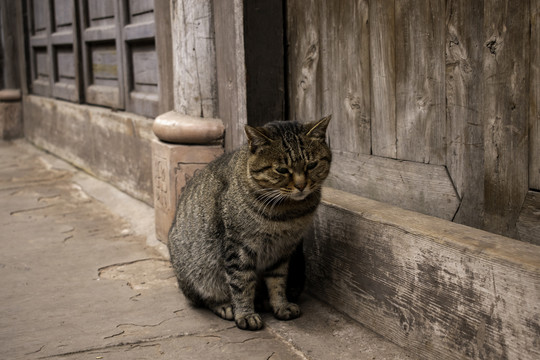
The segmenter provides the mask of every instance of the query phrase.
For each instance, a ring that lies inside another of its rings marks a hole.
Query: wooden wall
[[[371,2],[364,0],[345,1],[287,0],[287,23],[289,112],[292,119],[307,121],[333,113],[329,136],[335,159],[329,186],[416,211],[516,238],[528,233],[527,224],[516,225],[526,197],[531,197],[530,191],[540,191],[539,88],[540,72],[538,68],[540,41],[538,19],[539,0],[491,0],[475,1],[455,0],[405,1],[385,0]],[[540,203],[532,206],[537,212]]]

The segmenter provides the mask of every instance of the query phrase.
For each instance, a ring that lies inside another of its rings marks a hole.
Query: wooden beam
[[[352,156],[348,154],[341,154],[334,151],[331,174],[327,182],[328,186],[379,201],[384,202],[407,209],[448,220],[452,220],[460,203],[460,199],[457,194],[447,171],[444,166],[426,164],[414,162],[396,160],[367,155]]]
[[[531,360],[540,358],[538,339],[540,335],[540,251],[537,246],[395,207],[329,188],[323,190],[323,203],[316,217],[313,236],[305,240],[308,287],[310,292],[384,337],[412,352],[421,359],[516,359]]]

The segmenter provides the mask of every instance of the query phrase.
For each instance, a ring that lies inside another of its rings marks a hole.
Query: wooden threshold
[[[323,192],[323,203],[317,214],[313,234],[305,243],[308,284],[311,293],[398,345],[425,359],[489,358],[506,359],[540,359],[540,247],[433,217],[410,211],[326,187]]]

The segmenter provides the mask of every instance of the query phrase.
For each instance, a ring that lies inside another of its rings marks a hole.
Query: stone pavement
[[[267,326],[260,332],[239,331],[233,323],[221,319],[203,309],[196,309],[188,305],[178,289],[168,261],[166,248],[155,240],[153,209],[118,190],[21,141],[0,143],[0,359],[307,359],[409,359],[407,353],[307,295],[301,301],[303,317],[289,322],[276,321],[269,313],[263,316]]]

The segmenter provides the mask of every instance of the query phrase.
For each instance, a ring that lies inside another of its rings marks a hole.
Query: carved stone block
[[[181,193],[183,188],[196,171],[201,169],[214,159],[223,154],[223,147],[220,145],[183,145],[166,143],[155,139],[152,143],[152,171],[154,187],[154,202],[156,226],[156,237],[162,242],[167,243],[168,239],[168,233],[174,219],[176,208],[177,200]]]

